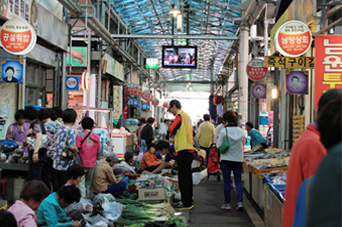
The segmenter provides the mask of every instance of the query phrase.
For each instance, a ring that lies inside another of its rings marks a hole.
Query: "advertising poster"
[[[308,94],[308,71],[291,71],[287,70],[286,72],[285,70],[286,78],[286,85],[287,93],[290,94]]]
[[[266,98],[266,84],[254,84],[252,88],[252,93],[254,97],[258,99],[261,98]]]
[[[69,47],[67,53],[66,64],[69,65],[70,63],[70,53],[71,55],[71,65],[74,67],[86,67],[87,65],[87,47],[72,47],[71,52]]]
[[[70,90],[77,91],[79,90],[79,77],[77,76],[67,76],[66,79],[66,90]]]
[[[331,88],[342,88],[342,35],[319,35],[315,37],[315,92],[315,109],[318,109],[318,103],[319,99],[323,93],[327,90]]]
[[[266,66],[265,68],[265,63],[263,60],[257,59],[253,59],[247,64],[246,68],[247,76],[253,81],[262,81],[266,77],[268,72],[268,68]]]
[[[22,83],[23,71],[23,66],[24,62],[20,60],[21,61],[15,61],[1,60],[1,67],[0,65],[1,71],[1,83]]]

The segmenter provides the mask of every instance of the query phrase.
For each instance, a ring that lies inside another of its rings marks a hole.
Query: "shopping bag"
[[[222,154],[224,154],[228,151],[230,147],[230,143],[229,142],[227,128],[226,129],[226,137],[223,143],[219,148],[219,152]]]

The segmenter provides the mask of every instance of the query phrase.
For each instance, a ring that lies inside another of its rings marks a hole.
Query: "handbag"
[[[39,124],[42,130],[42,140],[41,144],[40,149],[43,148],[47,148],[48,146],[48,136],[45,129],[44,125],[38,120],[30,127],[33,128],[34,124]],[[34,134],[32,132],[31,137],[26,137],[26,143],[27,141],[28,145],[32,147],[33,150],[35,147],[36,138]]]
[[[70,129],[67,132],[65,139],[65,142],[62,149],[63,149],[62,152],[61,156],[66,159],[69,160],[74,160],[74,155],[73,151],[68,147],[70,146],[66,146],[67,141],[68,137],[68,133]]]
[[[224,154],[230,149],[230,145],[228,137],[228,131],[226,127],[226,137],[223,143],[219,148],[219,152],[222,154]]]

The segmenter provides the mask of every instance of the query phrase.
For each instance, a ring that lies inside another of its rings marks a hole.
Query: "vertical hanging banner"
[[[33,27],[26,21],[18,18],[14,18],[9,20],[5,22],[1,28],[0,33],[0,43],[6,52],[16,55],[24,55],[30,52],[34,47],[36,43],[37,37],[36,33]]]
[[[24,62],[23,60],[15,61],[1,60],[0,70],[1,74],[1,83],[23,83],[22,79],[23,75],[23,66]]]
[[[302,55],[306,53],[310,49],[312,40],[312,35],[310,30],[307,25],[299,21],[293,20],[285,23],[278,29],[275,35],[275,46],[278,51],[284,56],[293,57],[297,57]]]
[[[122,114],[123,95],[122,92],[122,86],[113,86],[113,110],[114,108],[113,115],[113,119],[119,119],[121,114]]]
[[[308,94],[308,76],[309,72],[307,71],[293,71],[287,70],[285,71],[286,77],[286,89],[288,94]]]
[[[315,98],[315,109],[318,109],[318,103],[319,99],[323,93],[327,90],[331,88],[342,88],[342,35],[320,35],[315,37]]]
[[[246,69],[247,75],[251,80],[256,82],[264,80],[265,76],[266,77],[268,70],[268,69],[269,68],[265,67],[265,63],[263,60],[257,59],[253,59],[247,64]]]
[[[252,89],[252,93],[254,97],[258,99],[261,98],[266,98],[266,84],[254,84]]]

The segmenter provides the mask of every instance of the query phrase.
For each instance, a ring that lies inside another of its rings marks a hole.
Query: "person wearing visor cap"
[[[91,190],[94,194],[103,193],[109,193],[116,197],[122,194],[122,193],[126,187],[126,183],[122,181],[124,179],[122,178],[115,178],[114,172],[113,170],[113,166],[119,162],[119,158],[117,154],[113,153],[111,153],[106,157],[105,161],[100,161],[96,166],[94,170],[91,188]]]
[[[181,195],[182,204],[178,205],[175,209],[182,210],[189,210],[193,208],[192,202],[193,192],[192,178],[191,165],[193,158],[193,153],[194,149],[193,144],[193,131],[191,118],[181,109],[181,103],[177,100],[171,100],[168,111],[172,113],[175,117],[174,122],[170,126],[169,131],[174,135],[175,139],[174,147],[176,152],[177,159],[178,165],[178,176]]]

